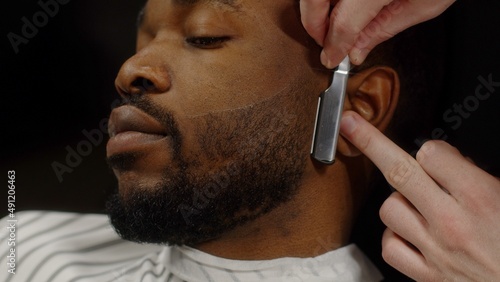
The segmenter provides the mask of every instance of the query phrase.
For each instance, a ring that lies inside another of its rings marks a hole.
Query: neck
[[[311,163],[306,169],[305,175],[299,193],[290,201],[280,206],[267,214],[252,222],[236,228],[218,239],[200,244],[195,248],[213,255],[230,259],[249,260],[263,260],[284,257],[314,257],[348,244],[353,221],[355,196],[351,187],[358,184],[352,182],[348,174],[344,163],[339,161],[333,166],[318,169]]]

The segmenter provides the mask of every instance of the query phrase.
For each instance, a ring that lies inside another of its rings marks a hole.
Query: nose
[[[121,67],[115,80],[115,86],[119,94],[124,98],[128,98],[132,95],[155,94],[159,94],[167,92],[171,86],[171,82],[167,67],[163,62],[159,55],[155,54],[162,54],[153,50],[143,49],[125,62]]]

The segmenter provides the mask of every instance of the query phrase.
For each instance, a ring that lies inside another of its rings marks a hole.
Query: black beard
[[[165,172],[162,180],[153,187],[142,188],[136,183],[127,183],[126,195],[118,192],[107,201],[107,209],[112,224],[118,234],[126,240],[142,243],[195,246],[199,244],[219,237],[226,232],[257,218],[292,199],[297,192],[308,155],[303,146],[309,141],[303,121],[298,118],[303,115],[283,107],[282,101],[271,100],[251,108],[208,115],[200,117],[198,139],[204,155],[194,159],[203,161],[188,161],[181,155],[180,134],[170,114],[142,99],[137,99],[133,104],[153,116],[176,132],[179,144],[174,146],[174,161]],[[116,169],[129,168],[124,162],[134,163],[139,155],[125,154],[109,158],[110,165]]]

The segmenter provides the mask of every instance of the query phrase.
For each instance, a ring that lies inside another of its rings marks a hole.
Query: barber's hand
[[[397,190],[385,201],[380,210],[381,219],[387,227],[382,240],[382,254],[385,261],[399,271],[416,281],[500,281],[500,181],[476,166],[460,154],[458,150],[443,141],[430,141],[425,143],[417,154],[416,160],[396,145],[370,124],[353,112],[345,112],[341,125],[341,133],[346,138],[368,157],[381,171],[389,183]]]
[[[322,64],[329,68],[335,68],[348,53],[352,63],[358,65],[362,63],[370,51],[377,45],[404,30],[419,23],[429,20],[441,14],[452,4],[455,0],[300,0],[300,6],[302,22],[304,27],[317,43],[324,47],[321,57]],[[334,4],[333,11],[329,8]]]

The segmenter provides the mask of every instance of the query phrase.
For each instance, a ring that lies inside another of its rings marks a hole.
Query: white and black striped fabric
[[[8,273],[10,248],[7,243],[12,231],[8,229],[7,217],[2,219],[2,231],[0,235],[0,281],[11,282],[135,282],[161,281],[178,282],[184,281],[193,282],[227,282],[266,281],[270,282],[291,281],[305,281],[309,282],[322,281],[382,281],[382,276],[376,268],[355,245],[350,245],[313,258],[284,258],[262,261],[246,261],[232,260],[216,257],[188,247],[172,247],[153,245],[141,245],[121,239],[113,230],[106,215],[48,211],[21,211],[16,213],[15,248],[15,274]]]

